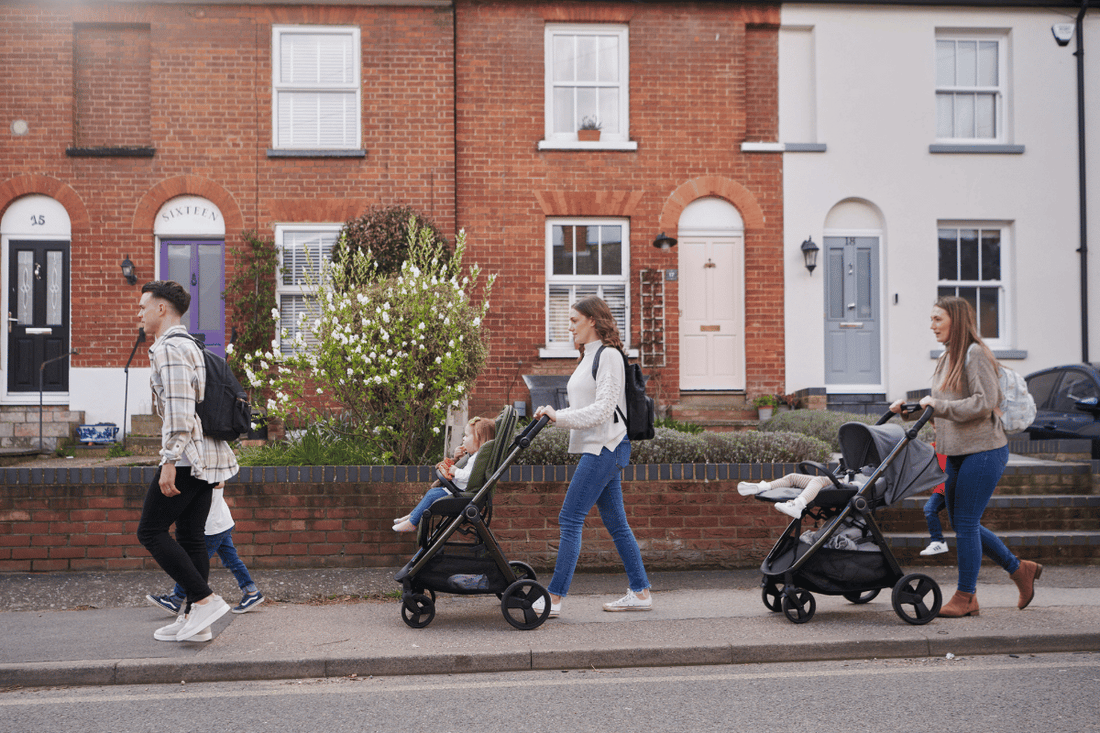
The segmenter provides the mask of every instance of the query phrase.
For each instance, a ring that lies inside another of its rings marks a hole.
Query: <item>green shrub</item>
[[[879,417],[836,411],[814,410],[793,410],[778,413],[764,423],[759,429],[764,432],[790,432],[803,434],[815,438],[828,444],[833,452],[839,452],[838,431],[840,426],[848,422],[876,423]],[[934,434],[930,424],[924,427],[918,437],[925,442],[932,442]]]
[[[747,431],[731,433],[707,433],[703,435],[709,460],[713,463],[796,463],[802,461],[827,462],[831,451],[828,444],[811,436],[790,432],[766,432]]]
[[[420,232],[434,245],[438,245],[440,265],[446,265],[451,258],[446,239],[435,223],[409,206],[397,205],[385,207],[375,207],[363,215],[344,224],[333,253],[333,261],[346,261],[346,255],[352,251],[369,253],[377,268],[378,273],[384,276],[399,274],[408,255],[410,236],[410,221],[415,220]],[[356,284],[358,273],[349,269],[349,284]]]
[[[263,446],[243,448],[238,458],[239,465],[263,466],[379,465],[384,463],[383,457],[384,451],[376,444],[358,437],[341,434],[327,424],[315,423],[293,434],[288,440]]]
[[[659,428],[663,427],[681,432],[693,434],[698,434],[704,432],[705,428],[699,424],[678,421],[672,418],[660,418],[655,420],[655,427]]]

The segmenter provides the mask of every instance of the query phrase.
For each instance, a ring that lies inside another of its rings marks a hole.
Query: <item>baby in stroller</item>
[[[775,481],[746,482],[739,482],[738,491],[741,496],[752,496],[777,488],[798,488],[802,489],[801,493],[791,500],[775,504],[777,510],[793,518],[800,518],[804,510],[815,499],[822,489],[831,483],[830,479],[825,476],[815,476],[797,473],[791,473]]]
[[[435,466],[440,473],[445,476],[460,490],[466,489],[473,470],[478,452],[483,444],[495,437],[496,427],[493,419],[478,416],[471,419],[465,427],[462,444],[455,451],[454,460],[446,459]],[[452,494],[436,480],[425,494],[423,498],[409,514],[394,520],[393,530],[397,532],[410,532],[415,531],[425,511],[434,501]],[[465,458],[461,465],[455,462]]]

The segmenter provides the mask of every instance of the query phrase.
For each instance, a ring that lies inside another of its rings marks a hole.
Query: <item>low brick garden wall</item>
[[[429,483],[430,467],[244,467],[224,492],[235,519],[234,542],[250,568],[402,566],[416,549],[413,535],[392,532],[392,519],[411,510]],[[154,569],[155,563],[137,541],[136,531],[144,495],[156,469],[147,467],[69,469],[0,468],[0,572]],[[737,481],[776,478],[795,469],[792,464],[686,465],[629,466],[624,472],[624,495],[628,515],[648,569],[674,569],[758,566],[788,520],[768,505],[737,494]],[[540,569],[552,568],[558,541],[558,515],[573,467],[513,466],[496,488],[492,529],[509,560],[522,560]],[[580,568],[590,570],[621,567],[611,540],[594,509],[586,523]]]

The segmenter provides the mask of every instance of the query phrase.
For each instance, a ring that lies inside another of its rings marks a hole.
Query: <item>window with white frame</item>
[[[994,143],[1005,139],[1005,120],[1007,81],[1005,72],[1006,42],[1005,37],[993,34],[981,35],[938,32],[936,40],[936,101],[937,139],[944,140]]]
[[[276,243],[279,254],[279,269],[276,282],[276,295],[280,316],[280,329],[287,333],[280,343],[282,353],[289,355],[317,343],[309,326],[317,316],[314,293],[321,280],[323,263],[331,261],[333,249],[341,229],[339,224],[318,225],[284,225],[276,227]]]
[[[547,24],[545,32],[545,133],[547,141],[568,142],[577,140],[577,131],[587,119],[598,123],[602,141],[621,142],[628,140],[629,80],[628,29],[625,25],[586,24],[582,25]]]
[[[599,296],[607,302],[616,321],[625,347],[629,340],[629,226],[627,220],[569,220],[560,219],[547,221],[547,301],[546,350],[572,352],[575,347],[568,329],[570,308],[579,299],[593,295]]]
[[[1002,226],[990,225],[941,223],[938,230],[938,296],[960,296],[971,303],[976,312],[979,332],[983,339],[1003,346],[1005,341],[1006,305],[1005,269],[1006,259],[1006,229]]]
[[[335,150],[358,149],[360,145],[360,29],[356,26],[273,26],[273,148],[278,149],[308,149]]]

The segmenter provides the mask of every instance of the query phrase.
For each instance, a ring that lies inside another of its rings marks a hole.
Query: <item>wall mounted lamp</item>
[[[660,232],[653,242],[654,247],[661,250],[666,251],[677,245],[678,240],[675,238],[667,236],[664,232]]]
[[[123,276],[130,285],[135,285],[137,282],[134,265],[127,255],[121,264],[121,268]]]
[[[808,237],[801,245],[801,249],[804,259],[805,266],[811,275],[816,266],[817,256],[820,248],[812,241],[812,237]]]

